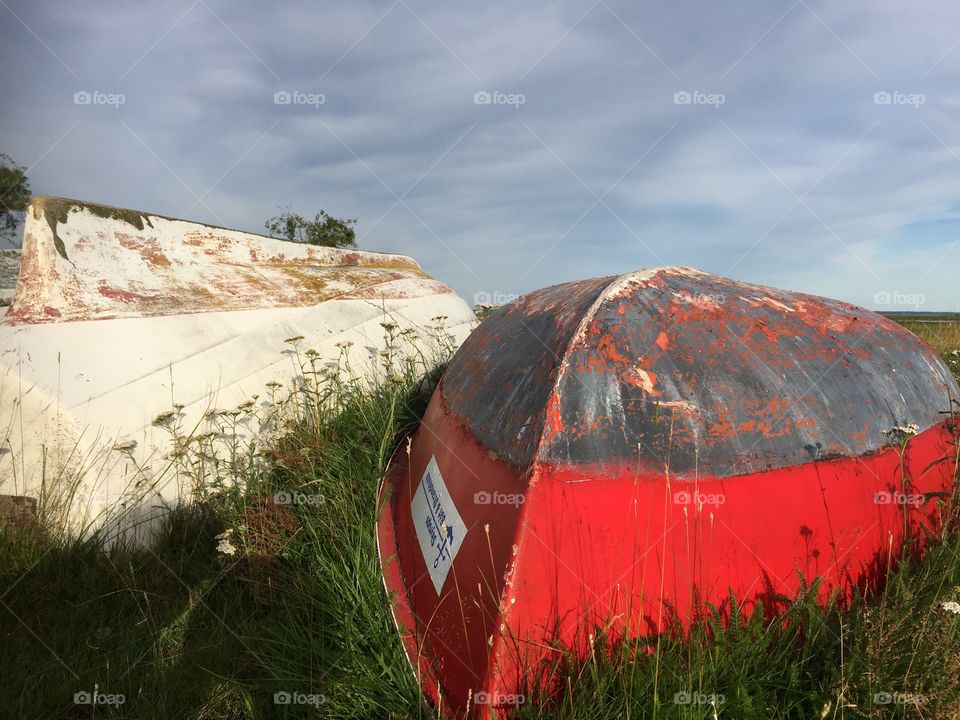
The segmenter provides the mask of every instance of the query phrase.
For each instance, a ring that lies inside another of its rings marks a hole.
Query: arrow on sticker
[[[453,543],[453,527],[448,525],[446,528],[446,531],[448,539],[448,542],[451,546]]]

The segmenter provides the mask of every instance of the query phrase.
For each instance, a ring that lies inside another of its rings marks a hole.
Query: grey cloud
[[[960,309],[956,285],[960,143],[957,129],[958,7],[938,1],[887,7],[865,2],[751,2],[640,6],[625,2],[561,2],[519,7],[502,2],[469,8],[420,2],[283,3],[273,6],[206,0],[194,4],[149,2],[105,8],[101,3],[8,3],[48,48],[7,12],[0,29],[0,78],[6,91],[0,114],[4,150],[29,165],[35,190],[114,203],[259,231],[279,205],[356,217],[364,248],[408,252],[470,299],[479,289],[512,293],[591,274],[611,274],[663,262],[684,264],[772,285],[817,292],[872,306],[876,291],[925,292],[929,308]],[[71,96],[79,89],[125,93],[120,108],[74,106]],[[274,105],[275,91],[323,94],[317,105]],[[520,106],[473,104],[479,91],[524,95]],[[877,92],[923,96],[923,104],[876,104]],[[677,92],[722,96],[722,104],[676,104]]]

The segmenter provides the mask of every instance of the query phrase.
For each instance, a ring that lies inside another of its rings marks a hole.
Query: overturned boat
[[[311,246],[131,210],[50,197],[36,197],[27,209],[18,284],[0,325],[0,427],[4,433],[0,469],[0,494],[42,497],[41,507],[60,502],[60,513],[72,527],[86,527],[109,508],[122,506],[137,522],[157,508],[174,503],[237,461],[237,448],[253,448],[261,438],[264,419],[276,420],[277,406],[294,401],[305,376],[349,360],[350,371],[362,379],[382,369],[382,353],[408,350],[422,354],[458,345],[474,325],[469,305],[406,256]],[[393,331],[393,340],[385,336],[384,324]]]
[[[463,344],[449,365],[418,429],[394,457],[382,486],[378,538],[385,583],[408,658],[428,697],[449,714],[489,717],[523,702],[522,687],[558,658],[557,647],[585,651],[594,633],[640,637],[689,626],[708,603],[727,611],[731,591],[748,612],[759,601],[773,612],[805,582],[821,578],[821,597],[878,584],[905,537],[938,525],[955,478],[957,381],[934,351],[896,323],[850,304],[733,281],[686,268],[664,268],[557,285],[525,295],[488,317]]]

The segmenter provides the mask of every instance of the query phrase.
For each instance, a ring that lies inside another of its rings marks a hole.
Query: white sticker
[[[467,530],[448,492],[433,455],[427,466],[411,504],[411,511],[416,532],[424,560],[438,596],[463,541]]]

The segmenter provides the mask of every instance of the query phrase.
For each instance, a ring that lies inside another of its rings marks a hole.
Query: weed
[[[175,404],[164,421],[171,438],[169,466],[191,489],[195,502],[168,510],[148,546],[135,546],[120,537],[106,546],[103,532],[69,535],[47,529],[52,514],[38,510],[39,521],[0,526],[0,636],[7,651],[0,656],[0,705],[3,716],[46,718],[263,718],[286,717],[406,718],[431,717],[404,655],[383,587],[375,540],[376,492],[388,458],[421,416],[438,373],[436,358],[404,354],[402,329],[385,320],[386,353],[377,352],[378,374],[370,383],[352,372],[365,348],[344,343],[332,367],[294,337],[288,342],[293,382],[268,384],[264,397],[242,407],[208,413],[208,428],[181,427]],[[884,592],[855,598],[851,608],[819,604],[819,585],[804,586],[780,615],[742,614],[733,600],[727,615],[709,608],[687,633],[666,632],[656,637],[614,638],[601,627],[591,634],[588,657],[566,654],[525,690],[527,700],[514,713],[523,718],[820,718],[960,718],[960,614],[951,610],[960,600],[960,528],[955,491],[943,529],[921,561],[909,554],[891,568]],[[252,416],[275,431],[270,442],[242,440],[244,424]],[[124,700],[94,707],[74,703],[75,694]],[[948,363],[960,338],[938,329]],[[958,466],[959,446],[945,462]]]

